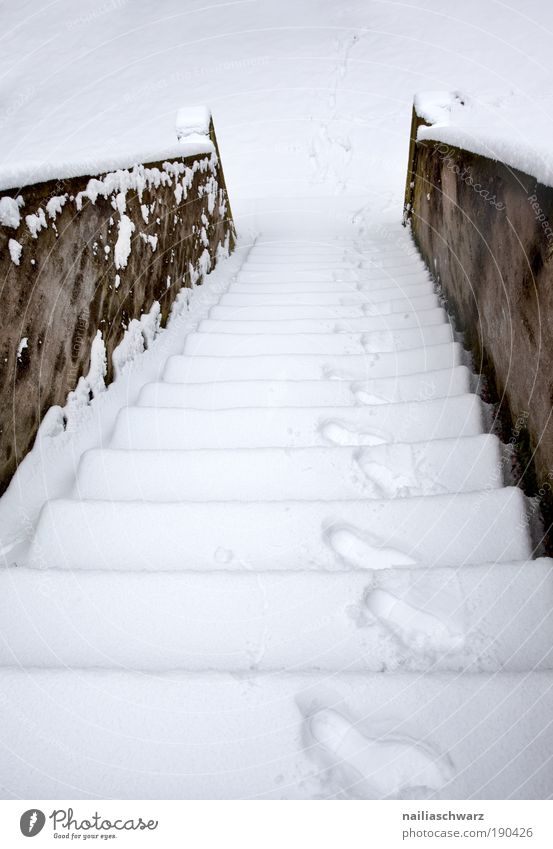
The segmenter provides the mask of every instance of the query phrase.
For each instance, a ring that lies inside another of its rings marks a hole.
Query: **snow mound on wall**
[[[209,135],[211,116],[210,110],[204,106],[186,106],[178,109],[176,119],[176,130],[178,141],[187,140],[191,137]]]
[[[431,125],[419,127],[417,137],[419,141],[429,140],[441,142],[445,145],[461,148],[473,153],[498,161],[532,176],[544,185],[553,186],[553,156],[550,141],[553,131],[553,116],[548,114],[546,100],[537,96],[533,101],[527,97],[513,95],[481,94],[477,95],[443,92],[422,92],[415,97],[415,109],[418,115]]]
[[[20,223],[20,215],[19,206],[16,200],[8,196],[0,198],[0,223],[1,225],[17,229]]]
[[[66,159],[51,158],[47,161],[27,160],[15,160],[10,164],[0,162],[0,190],[34,184],[51,179],[63,179],[132,168],[140,163],[157,162],[165,159],[178,158],[213,153],[215,149],[209,136],[211,117],[211,111],[205,106],[179,107],[176,118],[176,132],[178,143],[169,143],[169,138],[157,148],[151,146],[138,148],[134,144],[119,148],[110,146],[111,154],[106,154],[105,147],[92,147]],[[19,224],[19,206],[16,200],[7,197],[0,199],[0,224],[16,228]],[[51,217],[61,210],[60,199],[54,197]]]

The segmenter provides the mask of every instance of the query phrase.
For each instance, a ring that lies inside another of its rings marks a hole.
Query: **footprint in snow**
[[[427,797],[439,790],[453,777],[452,763],[424,744],[408,737],[372,738],[366,735],[340,713],[331,709],[322,709],[307,718],[308,731],[324,760],[340,773],[340,784],[346,784],[343,788],[348,794],[358,798],[395,798],[403,796],[416,789],[418,797]]]
[[[376,570],[389,568],[395,566],[402,566],[415,565],[417,561],[399,549],[389,545],[383,545],[376,537],[346,528],[338,528],[327,531],[327,542],[339,558],[358,568]]]
[[[320,425],[320,433],[323,438],[334,445],[355,446],[368,446],[379,445],[393,441],[391,435],[383,431],[379,431],[375,429],[371,431],[367,430],[361,432],[350,428],[347,424],[336,420],[327,420]]]
[[[356,462],[367,481],[371,483],[379,498],[392,498],[411,495],[424,494],[430,488],[427,480],[418,472],[413,446],[397,444],[392,447],[388,445],[362,449],[356,454]],[[441,491],[438,487],[434,486],[432,491]]]
[[[226,549],[222,547],[218,547],[214,554],[214,559],[216,563],[221,564],[226,564],[230,563],[234,559],[234,555],[233,551]]]
[[[465,630],[463,618],[464,608],[461,599],[452,600],[432,596],[431,587],[428,593],[430,597],[430,609],[424,609],[383,589],[377,588],[369,591],[365,599],[365,604],[370,611],[409,651],[421,654],[439,652],[452,652],[461,650],[465,643]]]
[[[379,405],[391,403],[395,400],[393,397],[376,394],[374,394],[362,388],[354,387],[352,390],[356,402],[363,405]]]
[[[366,354],[388,353],[396,351],[396,342],[393,334],[389,331],[377,331],[379,332],[368,334],[362,334],[361,339],[361,344]]]

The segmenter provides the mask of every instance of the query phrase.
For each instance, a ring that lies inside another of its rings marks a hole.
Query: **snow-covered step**
[[[345,268],[370,267],[395,267],[410,266],[414,268],[421,268],[425,267],[420,254],[399,249],[376,250],[370,253],[341,252],[341,254],[321,255],[304,260],[300,254],[292,256],[288,255],[270,254],[263,250],[259,250],[254,247],[247,255],[242,266],[243,269],[249,269],[253,266],[259,266],[265,269],[286,267],[300,269],[307,265],[314,267],[331,267],[340,266]]]
[[[239,448],[337,446],[367,446],[397,442],[417,442],[422,440],[478,435],[483,429],[481,401],[477,395],[468,395],[394,404],[350,407],[241,408],[214,410],[200,410],[180,408],[125,407],[118,413],[110,445],[115,448],[134,449],[168,449]]]
[[[347,272],[361,273],[366,270],[373,271],[377,269],[386,274],[393,273],[397,270],[406,269],[413,271],[422,271],[428,273],[423,261],[417,261],[412,258],[400,256],[393,256],[375,260],[361,259],[354,261],[348,261],[337,259],[321,259],[317,261],[267,258],[250,256],[243,264],[241,270],[245,272],[273,272],[277,271],[286,275],[290,272]]]
[[[244,265],[236,277],[236,282],[249,283],[272,283],[276,284],[308,282],[309,281],[321,283],[334,283],[339,280],[356,281],[360,278],[359,270],[346,266],[341,268],[327,269],[314,269],[310,266],[302,270],[294,269],[290,270],[280,269],[263,270],[259,271],[255,269],[249,270]]]
[[[232,334],[212,331],[192,333],[186,337],[183,353],[193,356],[249,356],[283,354],[349,355],[391,352],[448,343],[453,340],[453,331],[449,324],[444,324],[417,329],[398,330],[394,333],[385,331],[375,331],[364,333],[341,332],[337,333],[238,333]]]
[[[440,306],[437,294],[425,294],[414,296],[406,296],[398,290],[378,290],[379,294],[375,292],[364,292],[353,290],[341,292],[253,293],[238,293],[228,292],[222,296],[219,302],[221,306],[239,307],[246,306],[261,306],[265,307],[274,306],[364,306],[368,313],[385,315],[389,313],[415,311],[426,309],[433,309]]]
[[[391,245],[387,241],[365,242],[362,249],[345,242],[330,244],[326,244],[319,239],[315,239],[311,241],[285,244],[277,242],[254,245],[246,256],[253,258],[261,257],[273,260],[297,261],[302,259],[319,263],[323,259],[341,259],[348,262],[353,262],[362,259],[370,260],[382,255],[396,255],[400,253],[418,259],[421,255],[414,251],[412,242],[401,245]]]
[[[302,407],[313,406],[324,407],[392,403],[458,395],[470,392],[471,382],[470,373],[465,365],[454,368],[411,375],[365,381],[328,380],[242,380],[205,383],[174,383],[160,382],[148,384],[142,388],[137,405],[149,407],[185,407],[201,409],[239,408],[248,407]]]
[[[183,451],[92,449],[84,454],[78,466],[75,490],[76,496],[86,499],[167,501],[284,500],[323,500],[398,497],[472,491],[503,486],[499,442],[495,436],[481,435],[419,443],[382,445],[354,449],[346,447],[285,449],[271,448],[253,449],[187,450]]]
[[[386,226],[359,246],[314,227],[304,234],[288,222],[258,241],[205,320],[183,340],[183,355],[168,358],[162,380],[143,387],[137,405],[122,409],[107,443],[81,456],[70,497],[45,504],[28,550],[18,552],[18,566],[0,571],[0,604],[6,637],[0,643],[0,743],[7,754],[0,767],[0,782],[19,798],[498,798],[551,796],[550,754],[553,744],[553,584],[550,560],[531,561],[530,511],[521,490],[503,486],[503,453],[498,438],[484,433],[483,408],[428,272],[403,228]]]
[[[323,258],[329,258],[333,256],[345,258],[351,254],[351,245],[346,242],[339,242],[329,243],[319,238],[308,240],[297,241],[283,240],[279,241],[275,240],[262,243],[258,242],[251,249],[247,256],[262,255],[268,257],[281,257],[294,260],[300,257],[304,257],[316,260]]]
[[[366,329],[370,330],[393,329],[412,326],[423,326],[445,322],[447,318],[444,310],[440,306],[415,311],[412,307],[402,311],[385,314],[374,313],[374,308],[364,302],[350,306],[313,304],[307,305],[228,306],[214,305],[209,312],[209,318],[219,320],[237,320],[250,321],[324,320],[339,321],[355,319],[371,322]]]
[[[267,249],[260,250],[253,248],[248,254],[242,267],[247,270],[252,266],[259,266],[268,270],[286,267],[299,270],[307,268],[333,267],[351,268],[368,267],[392,267],[409,265],[414,268],[420,268],[424,265],[418,253],[413,254],[402,250],[381,249],[367,252],[343,251],[323,253],[308,251],[296,252],[292,254],[272,251]]]
[[[348,306],[306,306],[228,307],[216,305],[209,310],[209,320],[250,322],[301,321],[328,323],[329,332],[337,327],[365,332],[380,330],[391,330],[441,324],[447,321],[446,312],[440,307],[417,311],[409,310],[398,313],[391,313],[387,315],[373,315],[366,305]],[[348,322],[364,322],[359,327]],[[295,325],[289,325],[293,331]]]
[[[37,568],[96,569],[145,571],[227,569],[234,570],[373,569],[421,565],[459,565],[524,560],[531,556],[531,545],[527,530],[527,506],[521,491],[514,487],[472,493],[378,500],[259,502],[132,502],[60,500],[49,501],[42,510],[26,564]]]
[[[428,798],[457,799],[549,798],[551,793],[550,755],[553,748],[553,675],[548,672],[488,674],[343,674],[329,679],[328,674],[157,673],[151,674],[94,670],[8,670],[1,670],[0,743],[4,751],[0,779],[17,798],[214,799]]]
[[[309,294],[320,294],[326,298],[330,296],[347,298],[351,296],[363,298],[363,302],[375,305],[401,299],[413,300],[426,296],[434,296],[434,285],[429,281],[419,281],[405,285],[398,282],[379,279],[372,284],[361,281],[341,281],[323,282],[317,281],[272,283],[268,282],[235,282],[230,285],[225,296],[232,295],[277,295],[281,296],[288,295],[294,297]]]
[[[110,668],[155,671],[177,669],[193,671],[304,670],[347,671],[487,671],[550,668],[553,664],[553,575],[549,559],[512,564],[488,564],[461,569],[393,569],[376,572],[233,572],[133,573],[93,571],[69,575],[63,570],[50,570],[46,576],[24,567],[0,572],[0,599],[4,636],[0,646],[0,666]],[[28,640],[31,623],[34,639]]]
[[[346,261],[353,261],[357,258],[361,257],[369,260],[377,258],[382,255],[387,255],[406,258],[415,261],[420,259],[420,253],[410,238],[393,242],[386,240],[363,240],[363,243],[354,244],[346,241],[340,241],[326,246],[317,244],[313,245],[307,242],[303,245],[291,245],[283,251],[283,245],[257,242],[247,250],[246,258],[261,256],[268,256],[279,257],[293,261],[303,253],[308,253],[316,259],[328,259],[333,254],[341,255]]]
[[[162,377],[169,382],[200,382],[235,380],[315,380],[328,379],[367,380],[397,377],[455,367],[463,363],[463,350],[457,342],[389,353],[333,356],[308,354],[219,357],[190,357],[179,355],[168,358]]]
[[[359,258],[357,262],[351,260],[342,253],[325,256],[311,256],[305,257],[301,255],[293,256],[267,253],[263,251],[259,251],[254,248],[249,253],[241,266],[241,270],[248,270],[259,269],[264,271],[279,269],[301,270],[314,268],[321,269],[350,269],[360,267],[366,260]]]
[[[431,279],[427,270],[405,266],[397,269],[366,268],[362,269],[328,269],[324,270],[308,269],[301,271],[272,271],[242,270],[237,274],[235,285],[290,285],[295,284],[298,289],[304,284],[314,284],[319,285],[323,288],[338,284],[349,285],[359,284],[374,288],[389,286],[408,286],[412,288],[418,284],[430,283]]]
[[[307,259],[300,258],[296,259],[269,257],[258,255],[249,257],[242,266],[241,271],[246,272],[279,272],[284,275],[288,273],[323,272],[344,272],[361,274],[365,271],[372,271],[379,270],[384,274],[392,274],[396,271],[407,270],[414,272],[424,272],[428,273],[426,267],[422,261],[400,255],[385,255],[372,260],[367,258],[359,257],[351,259],[333,258]]]
[[[376,289],[387,285],[396,286],[408,286],[412,288],[418,284],[430,283],[431,279],[427,270],[405,266],[395,269],[368,268],[360,269],[340,269],[292,271],[273,271],[241,270],[237,276],[235,285],[268,285],[279,286],[295,284],[299,289],[302,284],[313,283],[322,287],[342,283],[346,285],[363,284]]]
[[[443,328],[450,326],[445,320],[445,314],[440,310],[434,310],[429,319],[435,318],[424,323],[417,321],[417,314],[393,314],[394,322],[382,321],[381,317],[368,317],[343,319],[335,318],[272,320],[263,320],[259,321],[232,319],[203,319],[196,330],[201,333],[260,334],[323,334],[340,333],[383,334],[387,338],[393,338],[396,346],[415,347],[423,345],[427,338],[434,338],[438,334],[448,332]]]

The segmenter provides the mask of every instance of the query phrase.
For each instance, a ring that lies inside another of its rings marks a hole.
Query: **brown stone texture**
[[[515,437],[503,436],[514,444],[522,439],[519,430],[527,431],[528,447],[521,455],[523,483],[531,495],[539,492],[545,503],[549,498],[549,484],[553,479],[553,226],[553,189],[537,183],[535,179],[500,163],[444,144],[427,141],[416,145],[413,163],[412,209],[408,212],[415,240],[425,260],[441,287],[474,356],[475,368],[488,376],[493,399],[500,404],[500,412]]]
[[[117,269],[113,262],[121,211],[117,209],[117,193],[83,202],[80,212],[74,198],[86,189],[90,177],[73,178],[34,185],[1,194],[25,198],[18,229],[0,226],[0,261],[1,309],[0,325],[0,492],[5,489],[18,464],[32,446],[39,424],[47,409],[55,404],[64,405],[69,392],[75,388],[78,378],[89,371],[91,343],[100,329],[107,349],[108,373],[106,381],[112,379],[111,355],[132,319],[148,312],[156,299],[161,305],[162,325],[166,322],[172,303],[183,286],[190,286],[190,270],[206,249],[214,266],[219,245],[234,246],[234,230],[220,160],[204,154],[192,158],[147,164],[145,168],[172,175],[156,186],[151,183],[143,191],[127,190],[125,213],[134,225],[127,267]],[[46,213],[47,226],[33,238],[24,217],[46,207],[48,199],[68,194],[69,198],[53,222]],[[181,192],[175,188],[183,176],[174,174],[175,163],[191,168],[198,162],[189,186]],[[7,246],[11,238],[22,244],[20,266],[13,263]],[[143,235],[158,237],[155,251]],[[17,357],[20,341],[27,337],[28,345]],[[147,224],[144,219],[142,205],[151,209]]]

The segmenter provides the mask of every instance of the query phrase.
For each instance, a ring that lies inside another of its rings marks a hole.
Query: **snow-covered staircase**
[[[41,515],[26,564],[0,573],[2,614],[0,736],[5,749],[0,778],[6,795],[34,797],[221,798],[468,798],[549,797],[553,792],[553,675],[553,582],[549,560],[533,560],[524,498],[519,490],[504,485],[501,444],[486,429],[481,401],[471,390],[471,376],[422,263],[413,256],[406,233],[394,231],[363,244],[284,232],[260,239],[208,318],[183,343],[183,353],[166,361],[163,381],[144,386],[137,406],[121,409],[110,443],[81,457],[72,498],[48,502]]]

